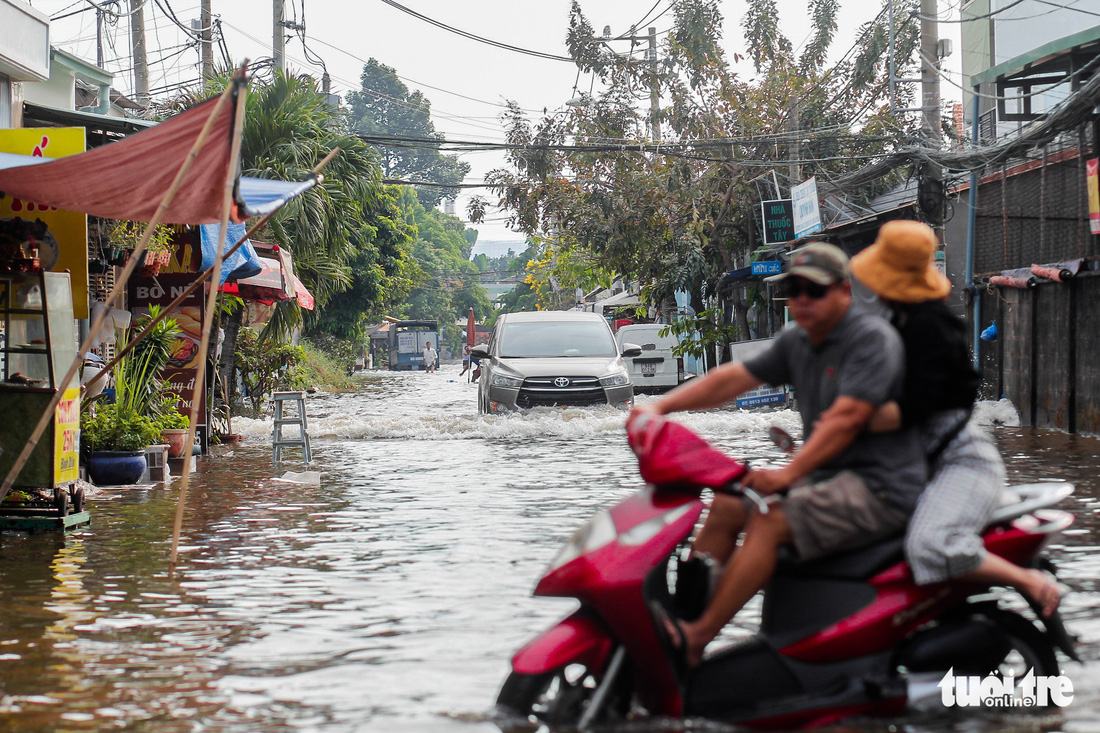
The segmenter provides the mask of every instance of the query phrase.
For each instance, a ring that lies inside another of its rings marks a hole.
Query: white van
[[[661,337],[661,332],[667,328],[667,324],[633,324],[620,327],[615,335],[621,351],[623,344],[628,343],[640,345],[643,353],[639,356],[625,359],[636,393],[657,393],[666,391],[677,386],[685,380],[683,359],[673,354],[673,348],[679,344],[678,337],[671,333]]]

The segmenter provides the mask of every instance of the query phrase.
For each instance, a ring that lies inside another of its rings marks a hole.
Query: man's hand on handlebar
[[[648,417],[658,417],[664,414],[657,406],[656,402],[648,402],[646,403],[634,406],[629,414],[625,424],[625,429],[629,432],[636,421],[643,416]]]
[[[796,477],[792,476],[787,467],[778,469],[758,469],[750,471],[742,481],[743,485],[751,488],[761,495],[769,495],[787,488],[792,484]]]

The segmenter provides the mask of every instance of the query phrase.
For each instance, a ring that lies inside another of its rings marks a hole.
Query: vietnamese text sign
[[[766,244],[784,243],[794,238],[794,225],[791,200],[771,200],[761,202],[762,216],[764,227],[764,240]]]
[[[791,187],[794,228],[794,238],[800,238],[821,231],[822,227],[816,184],[816,177],[812,177],[806,181]]]
[[[85,213],[61,210],[6,196],[0,199],[0,219],[11,220],[17,217],[32,222],[39,218],[46,226],[49,237],[38,243],[39,255],[45,269],[57,272],[69,271],[70,277],[74,317],[78,319],[89,318],[87,218]],[[85,152],[85,128],[19,128],[0,131],[0,152],[49,158],[58,158]],[[51,251],[56,241],[56,251]]]
[[[786,390],[782,387],[772,387],[768,385],[763,385],[746,392],[737,398],[737,408],[743,408],[756,407],[765,405],[782,404],[786,402]]]
[[[774,275],[782,273],[781,261],[776,260],[770,261],[759,261],[751,263],[751,275]]]
[[[179,332],[172,347],[172,353],[166,366],[160,373],[161,378],[168,382],[168,389],[177,397],[177,411],[190,417],[192,406],[192,399],[197,378],[203,322],[205,315],[203,289],[199,288],[194,292],[170,315],[176,322]],[[151,277],[136,275],[129,282],[128,299],[135,317],[148,314],[150,305],[167,306],[186,289],[196,279],[193,273],[163,274]],[[198,425],[207,425],[206,385],[202,386],[199,397]]]

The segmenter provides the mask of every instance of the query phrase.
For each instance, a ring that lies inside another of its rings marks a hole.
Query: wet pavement
[[[190,492],[178,567],[168,561],[177,490],[160,487],[101,490],[91,498],[92,525],[69,534],[0,533],[0,731],[431,731],[473,733],[498,730],[488,715],[512,651],[576,605],[568,599],[532,598],[530,589],[562,542],[595,511],[639,486],[622,430],[623,414],[612,409],[540,410],[509,416],[477,416],[474,386],[458,378],[456,365],[433,375],[370,373],[354,395],[316,395],[307,402],[319,487],[274,481],[282,472],[303,470],[292,462],[275,471],[270,463],[270,422],[235,420],[246,442],[201,461]],[[1000,426],[994,429],[1015,483],[1064,478],[1077,484],[1077,493],[1064,503],[1079,519],[1052,554],[1072,591],[1063,606],[1070,630],[1080,636],[1086,664],[1065,667],[1077,693],[1073,707],[1053,714],[1020,716],[983,715],[862,722],[845,730],[979,731],[1026,730],[1100,731],[1100,591],[1100,480],[1100,440]],[[795,414],[726,411],[685,416],[684,421],[731,453],[761,462],[780,459],[765,437],[773,422],[797,433]],[[753,627],[758,603],[740,616],[731,634]],[[1010,409],[986,405],[983,415],[1011,419]],[[647,720],[627,726],[633,732],[666,729]]]

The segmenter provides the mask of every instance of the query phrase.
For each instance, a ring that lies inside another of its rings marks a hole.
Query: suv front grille
[[[530,377],[525,379],[516,401],[517,406],[524,408],[539,406],[569,405],[580,406],[599,404],[607,404],[606,395],[597,377],[550,377]],[[568,379],[568,385],[555,384],[555,380]]]

